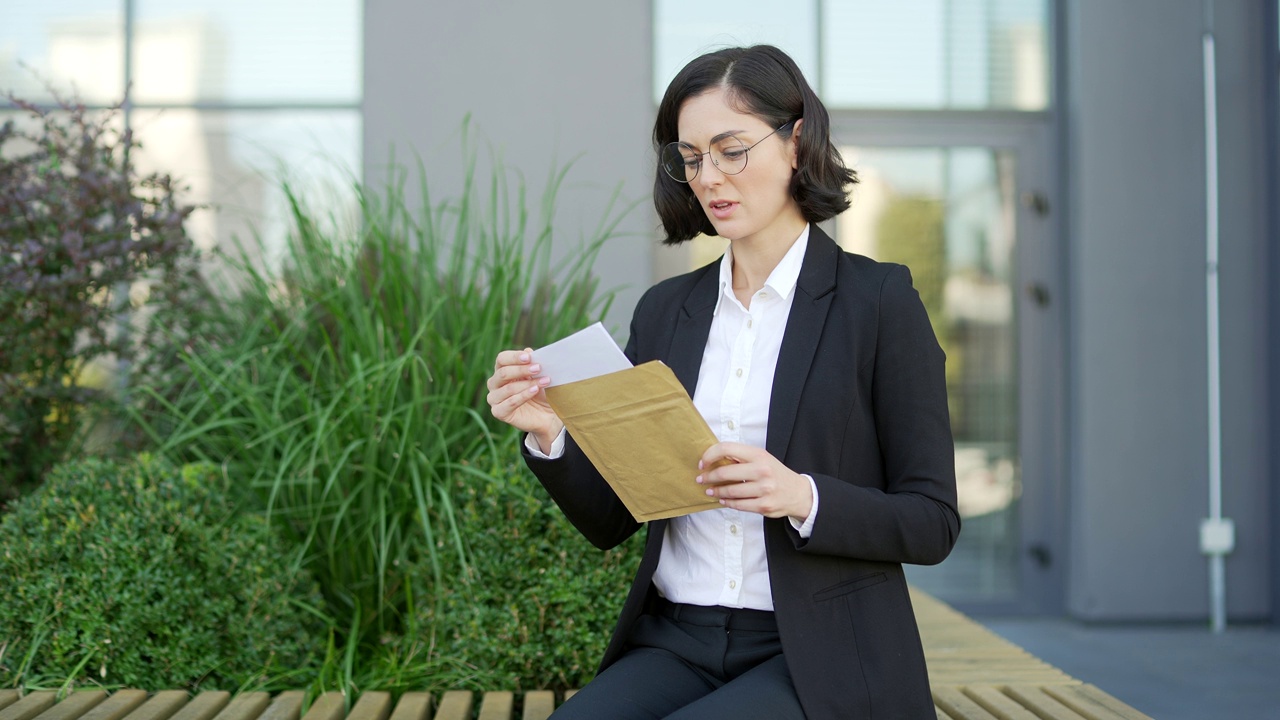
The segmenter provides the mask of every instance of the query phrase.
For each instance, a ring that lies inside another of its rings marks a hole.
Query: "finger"
[[[745,463],[729,463],[703,472],[696,478],[697,482],[710,486],[720,485],[730,483],[741,483],[758,478],[758,468],[751,464]]]
[[[532,362],[532,351],[529,347],[522,350],[511,350],[498,352],[495,362],[495,370],[505,366],[528,364]]]
[[[527,380],[537,375],[542,369],[540,365],[536,363],[500,366],[488,380],[487,385],[492,390],[497,388],[514,380]]]
[[[487,397],[492,412],[495,417],[502,419],[509,417],[514,410],[539,394],[549,380],[544,378],[536,380],[509,383],[491,391]]]
[[[704,453],[700,462],[700,468],[709,467],[721,462],[744,462],[754,458],[760,449],[740,443],[726,441],[717,443],[709,448]]]

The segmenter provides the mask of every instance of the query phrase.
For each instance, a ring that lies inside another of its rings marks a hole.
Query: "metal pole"
[[[1206,282],[1207,304],[1209,497],[1209,518],[1201,525],[1201,545],[1209,560],[1211,624],[1213,632],[1220,633],[1226,629],[1225,555],[1230,552],[1234,543],[1233,530],[1228,519],[1224,521],[1222,503],[1220,321],[1219,306],[1219,217],[1216,78],[1213,20],[1213,0],[1205,0],[1206,27],[1202,42],[1204,70],[1206,164]]]

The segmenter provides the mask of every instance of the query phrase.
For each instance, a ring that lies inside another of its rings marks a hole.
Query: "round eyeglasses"
[[[660,163],[667,174],[674,180],[681,183],[690,183],[695,179],[701,167],[703,155],[708,156],[720,172],[729,175],[740,174],[747,167],[748,151],[795,121],[791,120],[779,126],[758,141],[748,145],[732,134],[725,134],[712,138],[710,150],[701,152],[685,142],[671,142],[664,147],[660,156]]]

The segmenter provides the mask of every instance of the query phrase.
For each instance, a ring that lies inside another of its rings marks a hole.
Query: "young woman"
[[[790,57],[771,45],[716,51],[691,61],[670,84],[658,111],[653,140],[659,157],[654,195],[669,243],[684,242],[701,232],[727,237],[731,244],[721,261],[649,288],[635,309],[626,355],[636,364],[658,358],[671,367],[720,441],[704,453],[701,468],[727,457],[735,462],[687,479],[720,501],[722,508],[648,524],[644,556],[596,678],[556,712],[555,718],[811,718],[934,718],[925,663],[901,563],[937,564],[949,554],[960,530],[944,376],[944,358],[906,268],[843,252],[816,224],[848,208],[847,191],[855,179],[830,141],[828,114]],[[528,349],[500,352],[487,388],[493,415],[526,432],[525,460],[576,528],[601,549],[615,546],[641,528],[574,443],[544,398],[546,383]]]

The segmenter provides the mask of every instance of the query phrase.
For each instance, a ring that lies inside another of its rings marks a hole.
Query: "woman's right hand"
[[[497,355],[494,374],[487,381],[487,400],[494,418],[533,435],[544,453],[548,452],[564,425],[547,401],[544,390],[551,380],[546,377],[534,377],[542,368],[532,362],[532,348],[521,350],[502,351]]]

